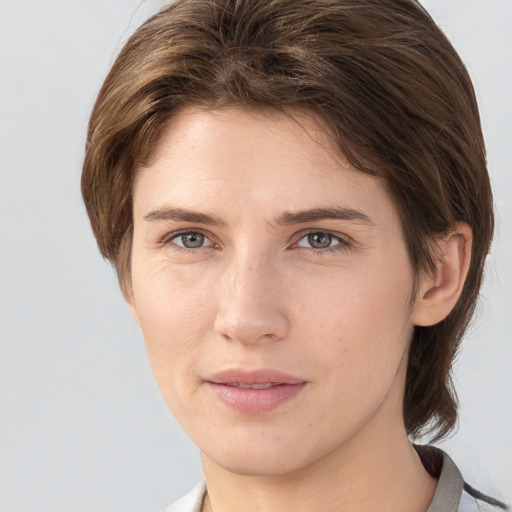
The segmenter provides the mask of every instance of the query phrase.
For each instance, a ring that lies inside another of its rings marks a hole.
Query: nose
[[[226,339],[246,344],[252,344],[265,341],[276,341],[285,337],[289,326],[284,304],[278,269],[270,257],[263,255],[249,254],[244,257],[235,258],[228,264],[222,279],[222,284],[219,291],[217,314],[214,325],[214,330]]]

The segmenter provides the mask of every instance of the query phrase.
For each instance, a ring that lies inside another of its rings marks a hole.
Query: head
[[[439,279],[442,241],[469,233],[472,241],[461,288],[449,309],[439,317],[421,317],[409,332],[402,414],[407,432],[413,436],[428,431],[439,437],[447,434],[456,422],[456,397],[450,381],[450,369],[461,340],[474,311],[493,230],[492,200],[477,106],[471,82],[464,65],[444,35],[416,0],[285,0],[244,2],[240,0],[178,0],[147,21],[126,43],[104,83],[91,116],[81,188],[101,253],[114,264],[124,296],[132,300],[132,248],[134,233],[134,197],[138,179],[162,154],[161,140],[172,141],[173,123],[188,113],[252,112],[261,122],[261,112],[284,124],[284,117],[303,127],[302,133],[323,132],[318,142],[352,173],[361,173],[361,180],[375,180],[393,206],[399,222],[411,275],[409,306],[431,291],[421,289],[426,278]]]

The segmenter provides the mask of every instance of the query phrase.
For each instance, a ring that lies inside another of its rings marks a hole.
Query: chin
[[[232,473],[245,476],[254,476],[267,477],[289,475],[306,467],[325,456],[329,451],[328,447],[322,447],[311,445],[311,439],[306,439],[295,437],[291,431],[285,434],[267,433],[266,437],[263,433],[236,440],[232,436],[228,441],[201,449],[202,454],[215,464]]]
[[[286,458],[279,454],[269,455],[266,451],[260,454],[243,454],[237,457],[226,457],[225,455],[218,458],[211,457],[213,461],[227,471],[231,473],[243,476],[264,477],[274,477],[292,474],[308,464],[297,459],[289,461],[289,453]]]

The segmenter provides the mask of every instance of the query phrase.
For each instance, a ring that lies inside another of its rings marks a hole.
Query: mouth
[[[223,404],[236,411],[244,413],[261,413],[273,410],[299,395],[307,384],[304,380],[284,373],[271,370],[244,371],[238,370],[228,370],[213,375],[206,379],[205,383],[213,396]]]
[[[233,387],[237,387],[247,389],[257,389],[255,390],[264,389],[269,389],[267,388],[283,385],[282,383],[276,383],[254,384],[249,384],[238,382],[234,382],[232,383],[226,383],[227,386]]]

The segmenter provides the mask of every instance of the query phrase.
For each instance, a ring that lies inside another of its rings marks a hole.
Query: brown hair
[[[128,41],[118,57],[100,91],[90,121],[82,180],[83,197],[101,253],[115,265],[123,291],[129,288],[132,221],[132,187],[136,169],[148,159],[164,125],[181,106],[194,103],[215,108],[229,103],[249,107],[265,106],[281,109],[296,107],[311,111],[323,118],[336,146],[350,163],[361,171],[383,176],[402,218],[407,248],[416,277],[435,268],[430,242],[458,222],[468,223],[474,235],[470,268],[460,300],[446,319],[432,327],[416,327],[411,345],[404,401],[404,419],[408,433],[415,436],[427,430],[438,438],[447,434],[456,422],[457,403],[450,379],[450,369],[458,347],[474,311],[493,230],[492,200],[478,110],[470,78],[455,50],[424,9],[414,0],[178,0],[145,22]]]

